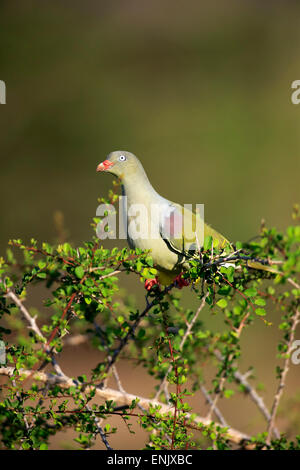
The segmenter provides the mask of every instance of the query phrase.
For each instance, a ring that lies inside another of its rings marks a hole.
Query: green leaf
[[[266,312],[264,308],[257,308],[255,311],[257,315],[261,316],[265,316],[266,314]]]
[[[234,391],[230,389],[226,389],[225,391],[224,389],[224,394],[225,398],[230,398],[234,393]]]
[[[41,270],[45,268],[46,266],[46,262],[44,261],[39,261],[38,264],[38,266]]]
[[[144,337],[146,333],[145,329],[141,328],[138,333],[137,337],[139,338],[137,339],[142,339]]]
[[[46,277],[46,273],[42,272],[40,273],[38,273],[37,276],[38,278],[45,279]]]
[[[75,269],[75,275],[80,279],[82,279],[84,275],[84,270],[82,266],[77,266]]]
[[[223,309],[227,307],[227,301],[224,299],[220,299],[217,303],[218,306]]]
[[[151,256],[147,256],[145,260],[147,264],[151,267],[153,267],[153,260]]]
[[[261,306],[265,306],[266,305],[266,301],[262,298],[257,298],[254,303],[257,305]]]
[[[232,283],[234,281],[234,277],[235,269],[233,266],[229,266],[228,268],[227,275],[228,281]]]
[[[204,240],[204,246],[203,244],[204,251],[211,250],[212,246],[212,240],[213,240],[211,236],[206,236]]]
[[[223,286],[218,290],[218,294],[223,295],[228,295],[230,293],[231,289],[231,287],[226,285],[227,286]]]
[[[249,297],[253,297],[257,295],[257,290],[253,287],[251,288],[250,288],[244,291],[245,295],[247,295]]]

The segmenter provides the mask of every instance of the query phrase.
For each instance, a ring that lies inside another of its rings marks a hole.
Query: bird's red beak
[[[98,165],[96,170],[97,172],[104,171],[108,170],[110,167],[114,165],[114,163],[109,161],[110,160],[106,160],[102,162]]]

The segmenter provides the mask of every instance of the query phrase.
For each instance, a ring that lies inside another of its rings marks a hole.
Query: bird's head
[[[143,169],[141,164],[136,156],[131,153],[127,151],[114,151],[109,154],[106,159],[97,166],[97,172],[106,172],[114,175],[121,179],[133,177]]]

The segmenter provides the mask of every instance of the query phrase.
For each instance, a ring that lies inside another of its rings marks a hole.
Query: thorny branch
[[[170,365],[163,379],[153,400],[127,393],[123,387],[116,366],[116,362],[124,348],[133,337],[141,321],[154,306],[174,287],[174,283],[162,290],[149,304],[148,299],[145,309],[140,313],[129,327],[124,338],[120,339],[118,347],[110,354],[108,347],[106,349],[108,353],[105,373],[111,372],[116,382],[118,390],[107,388],[107,378],[98,388],[91,384],[80,384],[75,380],[65,375],[55,359],[56,349],[50,348],[50,344],[57,331],[58,327],[53,331],[48,341],[43,335],[36,322],[36,317],[31,316],[23,303],[13,291],[8,289],[5,296],[11,299],[19,309],[29,326],[43,346],[44,350],[51,359],[55,374],[48,374],[34,368],[32,370],[22,369],[17,370],[13,367],[0,367],[0,374],[12,377],[15,383],[21,375],[30,380],[41,380],[48,388],[58,383],[63,389],[75,385],[80,390],[95,390],[97,395],[105,400],[111,400],[129,406],[138,398],[137,406],[150,418],[157,424],[157,419],[150,415],[149,410],[154,406],[160,407],[160,412],[174,417],[176,423],[176,414],[183,412],[174,408],[174,404],[164,404],[159,401],[160,394],[164,393],[169,403],[168,382],[167,378],[172,369],[172,365]],[[266,443],[270,444],[273,433],[276,438],[280,437],[275,425],[276,416],[289,368],[289,357],[294,339],[296,327],[300,320],[300,313],[297,308],[293,317],[284,365],[280,375],[280,380],[270,413],[261,398],[247,380],[247,374],[242,374],[237,370],[233,371],[233,376],[257,406],[268,422]],[[223,370],[216,396],[212,399],[202,384],[200,389],[210,406],[209,414],[205,417],[198,416],[192,418],[190,413],[184,413],[184,426],[195,429],[195,425],[202,426],[210,426],[214,424],[212,418],[214,413],[219,422],[214,425],[228,427],[227,437],[230,441],[247,448],[252,448],[250,437],[233,428],[227,426],[225,420],[217,406],[217,402],[224,387],[226,379],[225,371]],[[213,265],[217,266],[236,261],[255,261],[265,265],[278,265],[284,263],[280,261],[250,257],[238,250],[226,256],[214,255],[212,245],[210,261],[202,265],[203,269],[208,269]],[[194,326],[197,319],[205,304],[207,292],[198,308],[191,321],[187,323],[187,327],[181,341],[179,348],[182,352],[185,343]],[[112,449],[101,426],[101,422],[91,408],[86,404],[85,409],[92,413],[97,430],[95,434],[99,434],[107,450]],[[239,338],[249,316],[249,310],[235,331]],[[118,266],[114,271],[99,277],[100,281],[125,271]],[[73,293],[63,313],[62,319],[71,306],[77,294]],[[77,340],[70,338],[65,341],[79,344],[87,335],[78,335]],[[296,289],[300,289],[299,284],[292,278],[285,279]],[[216,349],[213,353],[219,361],[224,361],[225,357]],[[61,260],[67,265],[74,266],[75,260],[71,258]],[[102,269],[90,265],[86,272],[92,272]],[[24,421],[27,429],[28,425],[25,412]],[[227,359],[231,360],[233,356],[229,354]],[[172,355],[172,346],[170,345],[171,357]],[[32,251],[42,252],[33,248]],[[84,279],[79,282],[82,283],[87,275],[86,273]],[[186,423],[186,419],[191,421]]]
[[[257,392],[251,384],[247,381],[247,374],[243,374],[237,369],[234,373],[234,377],[237,383],[242,384],[244,391],[248,394],[251,399],[257,406],[260,411],[265,418],[268,423],[271,418],[270,412],[265,404],[263,399]],[[214,350],[214,354],[217,359],[222,362],[224,359],[220,351],[218,350]],[[281,437],[276,427],[273,431],[276,438]],[[216,409],[215,412],[217,415]]]
[[[117,403],[128,405],[131,405],[133,401],[138,400],[140,404],[145,410],[149,411],[151,407],[158,407],[161,414],[174,415],[174,409],[172,405],[167,405],[155,400],[148,399],[143,397],[127,393],[125,394],[119,391],[109,388],[102,389],[101,388],[88,385],[84,387],[87,393],[95,389],[97,396],[105,400],[111,400]],[[68,377],[62,377],[58,375],[35,371],[33,375],[31,370],[21,369],[17,372],[25,378],[31,376],[33,380],[47,382],[52,386],[57,384],[66,389],[74,385],[73,379]],[[250,443],[250,437],[247,435],[231,427],[228,427],[226,433],[226,438],[233,443],[243,446],[246,448],[252,448],[253,444]],[[221,423],[217,423],[204,417],[198,416],[194,418],[190,413],[185,413],[186,420],[191,420],[191,423],[187,422],[186,426],[196,430],[195,425],[202,426],[209,426],[213,425],[217,426],[221,426]],[[16,370],[12,367],[0,367],[0,375],[15,377]]]
[[[183,337],[180,343],[179,349],[182,350],[187,338],[191,331],[200,313],[204,307],[205,305],[205,301],[208,295],[208,292],[203,298],[195,314],[192,319],[187,325],[187,327]],[[172,369],[172,365],[170,365],[156,393],[155,398],[155,399],[159,399],[160,394],[163,392],[167,384],[167,378],[170,373]]]
[[[129,340],[134,334],[137,328],[141,321],[151,309],[151,308],[157,304],[157,300],[155,297],[152,302],[148,303],[142,313],[138,315],[136,319],[130,327],[125,337],[121,340],[119,345],[114,351],[109,360],[106,368],[106,372],[110,371],[109,370],[116,361],[118,357],[124,348],[127,344]],[[163,296],[167,293],[174,287],[174,283],[172,283],[163,290],[160,295]]]
[[[50,348],[44,336],[38,326],[36,322],[36,317],[32,317],[26,308],[17,295],[10,290],[8,290],[6,296],[10,298],[19,308],[25,319],[29,324],[29,328],[34,332],[39,340],[44,344],[46,344],[45,349],[46,353],[51,357],[51,362],[56,373],[58,377],[67,380],[72,380],[74,386],[78,386],[78,382],[67,377],[55,359],[53,351]],[[95,424],[98,432],[104,444],[108,450],[112,450],[107,440],[105,433],[101,427],[99,419],[93,414]],[[92,412],[92,411],[87,403],[85,407],[88,411]],[[26,416],[24,414],[24,421],[27,426]],[[30,374],[26,377],[30,378]],[[32,370],[31,374],[35,372]]]

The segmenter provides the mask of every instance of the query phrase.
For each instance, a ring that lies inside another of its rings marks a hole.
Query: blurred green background
[[[53,213],[58,209],[63,212],[73,240],[77,243],[91,236],[90,221],[95,214],[98,195],[105,195],[112,179],[95,173],[96,164],[114,149],[127,149],[140,157],[156,189],[167,198],[180,202],[205,204],[206,220],[233,240],[244,240],[256,234],[263,216],[269,224],[282,228],[290,221],[291,205],[299,199],[300,135],[300,107],[291,103],[291,82],[299,78],[300,6],[292,2],[236,1],[189,2],[105,1],[0,2],[0,77],[7,85],[7,104],[0,107],[1,202],[1,253],[10,237],[54,238]]]
[[[96,166],[111,150],[122,149],[132,151],[140,158],[154,187],[166,198],[183,203],[204,203],[206,221],[233,241],[249,239],[258,233],[261,219],[265,217],[267,225],[283,229],[290,223],[292,204],[299,201],[300,139],[300,107],[291,103],[291,82],[300,78],[299,61],[300,30],[299,25],[300,4],[292,1],[165,1],[128,0],[40,1],[17,2],[9,0],[0,3],[0,77],[7,85],[7,105],[0,105],[1,211],[0,253],[4,255],[9,237],[53,241],[56,236],[53,218],[56,211],[63,212],[71,241],[77,244],[92,237],[91,220],[95,216],[98,196],[105,196],[112,183],[111,177],[96,174]],[[269,398],[273,396],[277,329],[267,330],[261,323],[246,340],[247,360],[255,362],[264,379],[271,387]],[[294,366],[290,378],[294,392],[300,385],[299,370]],[[237,427],[246,419],[233,407],[230,411]],[[140,287],[134,278],[129,287],[134,291]],[[191,302],[190,293],[185,293],[186,302]],[[270,348],[265,352],[266,337]]]

